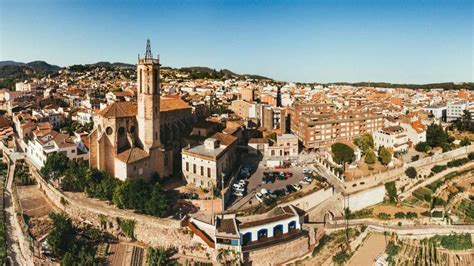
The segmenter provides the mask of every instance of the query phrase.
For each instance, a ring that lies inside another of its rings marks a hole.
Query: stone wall
[[[200,257],[205,257],[205,253],[209,253],[214,252],[204,247],[196,246],[196,243],[192,241],[192,235],[188,229],[182,228],[179,221],[166,218],[158,218],[145,215],[137,214],[130,210],[122,210],[109,205],[104,206],[105,203],[94,199],[85,199],[75,193],[62,193],[45,181],[42,178],[34,168],[30,167],[32,175],[37,181],[39,187],[52,202],[71,217],[84,222],[101,228],[114,235],[121,235],[121,231],[118,225],[117,218],[124,219],[135,220],[134,238],[138,241],[151,246],[177,247],[179,251],[188,250],[194,250],[193,255]]]
[[[244,257],[248,256],[248,260],[254,265],[273,265],[287,261],[291,257],[300,257],[309,251],[308,237],[301,237],[297,239],[286,243],[273,246],[248,252],[249,253],[244,254]]]
[[[356,211],[378,203],[382,202],[384,198],[385,194],[385,189],[384,184],[376,187],[369,189],[353,194],[346,196],[342,202],[341,201],[343,210],[347,207],[352,211]]]
[[[314,192],[312,193],[300,198],[284,204],[282,204],[283,206],[288,205],[292,205],[305,211],[309,210],[328,199],[334,194],[334,189],[331,187],[328,188],[319,190],[320,191]]]

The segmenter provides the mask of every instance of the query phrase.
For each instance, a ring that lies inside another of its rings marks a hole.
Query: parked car
[[[261,203],[263,202],[263,195],[259,192],[255,194],[256,199]]]
[[[307,185],[310,183],[304,179],[303,179],[299,181],[299,184],[303,185]]]
[[[233,191],[236,191],[245,192],[246,188],[243,186],[239,186],[241,187],[239,187],[234,188],[233,186]]]
[[[296,192],[297,190],[292,186],[294,185],[287,185],[286,188],[289,193]]]
[[[242,191],[234,191],[232,194],[239,197],[243,197],[244,196],[244,192]]]
[[[192,192],[186,192],[182,194],[181,193],[181,198],[184,199],[198,199],[199,197],[200,196],[196,193]]]
[[[305,175],[304,180],[307,181],[309,183],[311,183],[313,180],[313,178],[306,176]]]
[[[276,199],[277,197],[277,195],[273,192],[270,190],[269,190],[266,195],[271,198]]]
[[[242,185],[240,186],[244,186],[248,184],[246,183],[249,181],[245,180],[238,180],[240,181],[236,184]]]
[[[264,188],[262,188],[260,192],[263,196],[266,196],[268,194],[268,190]]]
[[[296,183],[292,185],[295,190],[297,191],[301,190],[302,187],[300,187],[302,186],[297,183]]]
[[[274,193],[277,197],[281,197],[287,195],[288,193],[289,192],[285,189],[277,189],[279,190],[275,190]]]
[[[291,178],[293,175],[293,173],[289,172],[285,172],[284,175],[286,179]]]
[[[237,189],[243,187],[240,183],[234,183],[232,186],[233,189]]]

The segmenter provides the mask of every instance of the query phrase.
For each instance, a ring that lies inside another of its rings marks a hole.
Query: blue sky
[[[309,82],[360,81],[382,81],[406,83],[424,83],[448,81],[474,81],[473,59],[474,19],[473,2],[453,0],[437,1],[380,0],[366,1],[283,1],[279,0],[259,1],[190,0],[186,1],[141,1],[123,0],[109,1],[75,0],[1,0],[0,5],[0,60],[30,61],[42,60],[63,66],[73,64],[103,61],[135,63],[138,53],[144,54],[146,39],[150,37],[153,53],[159,53],[163,65],[175,67],[192,66],[206,66],[217,69],[226,68],[238,73],[260,74],[280,80]]]

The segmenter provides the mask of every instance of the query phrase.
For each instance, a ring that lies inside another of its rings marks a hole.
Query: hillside
[[[49,64],[43,61],[35,61],[27,63],[24,63],[12,61],[0,61],[0,88],[13,88],[15,83],[20,81],[25,80],[32,78],[40,78],[48,75],[55,74],[61,69],[59,66]]]

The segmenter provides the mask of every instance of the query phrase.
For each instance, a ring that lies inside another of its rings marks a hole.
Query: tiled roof
[[[113,117],[119,118],[136,116],[137,114],[137,106],[136,102],[115,102],[99,112],[99,115],[106,118]]]
[[[117,158],[122,161],[126,163],[130,163],[141,160],[148,157],[149,156],[147,152],[142,149],[135,147],[133,147],[117,155]]]
[[[160,102],[160,111],[163,112],[169,111],[177,109],[184,109],[191,108],[187,103],[182,100],[178,98],[170,97],[161,97]]]
[[[237,141],[237,137],[236,137],[232,135],[220,133],[218,132],[211,136],[211,138],[218,140],[222,144],[228,146],[232,144],[236,141]]]

